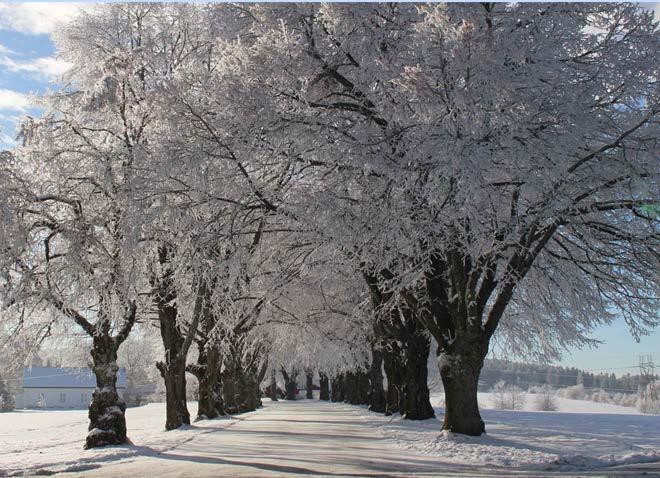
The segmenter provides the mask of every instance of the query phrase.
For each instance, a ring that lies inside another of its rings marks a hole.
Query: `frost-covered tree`
[[[429,333],[438,342],[438,363],[445,391],[444,429],[476,435],[484,431],[475,393],[484,358],[494,343],[516,355],[556,356],[564,346],[590,343],[589,330],[622,314],[635,335],[657,325],[658,259],[658,30],[651,14],[634,4],[485,4],[416,5],[402,4],[344,5],[111,5],[84,15],[62,32],[58,43],[64,58],[74,64],[64,90],[45,98],[45,118],[27,123],[7,199],[0,197],[1,238],[30,238],[0,251],[5,285],[19,278],[45,302],[115,350],[132,329],[143,296],[158,316],[166,352],[161,371],[179,408],[174,425],[186,422],[184,395],[188,349],[197,341],[200,377],[208,378],[208,352],[233,376],[251,375],[237,387],[252,390],[267,358],[271,367],[293,365],[273,360],[288,338],[274,324],[301,329],[310,340],[295,354],[310,359],[323,343],[340,359],[317,364],[336,384],[333,397],[347,397],[382,340],[397,345],[416,379],[399,381],[411,390],[424,380]],[[348,291],[331,283],[341,274],[367,283]],[[376,314],[354,314],[355,304],[364,304],[368,285]],[[339,293],[328,307],[318,286],[326,282]],[[113,369],[114,357],[99,358],[99,371]],[[349,337],[359,349],[350,353],[340,344]],[[300,280],[310,280],[315,287],[300,287]]]
[[[139,244],[145,275],[139,285],[151,297],[153,307],[145,311],[157,317],[163,342],[164,358],[157,365],[165,384],[167,405],[166,429],[174,429],[190,421],[186,403],[185,371],[188,353],[197,333],[203,311],[208,310],[205,290],[217,274],[203,251],[209,249],[209,235],[218,243],[226,237],[224,229],[238,224],[227,204],[236,209],[245,192],[229,178],[239,169],[227,158],[216,158],[211,151],[205,151],[202,138],[194,139],[195,126],[191,116],[180,116],[188,90],[201,97],[199,88],[191,89],[188,81],[215,69],[220,57],[213,49],[222,34],[228,34],[229,17],[225,18],[220,31],[217,23],[209,20],[230,7],[196,7],[181,5],[113,5],[100,7],[77,18],[59,33],[58,45],[63,56],[75,66],[71,70],[71,84],[94,100],[87,108],[88,116],[102,125],[91,126],[93,132],[109,144],[115,143],[130,159],[121,164],[141,171],[126,192],[126,202],[135,212],[132,224],[139,229]],[[251,226],[259,222],[251,217]]]
[[[146,239],[142,225],[144,210],[140,209],[138,199],[142,183],[141,171],[149,157],[146,138],[153,113],[139,71],[139,60],[121,55],[101,54],[103,42],[98,43],[96,48],[88,48],[91,37],[107,39],[113,35],[125,42],[139,41],[139,31],[127,31],[126,24],[115,15],[83,17],[56,38],[60,54],[75,65],[67,76],[62,90],[48,95],[42,100],[46,111],[42,119],[25,122],[22,133],[24,145],[17,153],[20,163],[18,168],[29,191],[28,204],[22,211],[30,241],[23,258],[23,277],[37,298],[51,310],[74,321],[92,340],[91,355],[97,384],[90,406],[90,425],[86,448],[126,442],[125,405],[116,391],[118,349],[130,333],[137,319],[140,294],[148,284],[144,260]],[[93,21],[105,20],[102,31]]]
[[[270,104],[283,127],[276,132],[295,138],[310,151],[299,157],[324,180],[315,182],[300,214],[361,263],[413,311],[439,344],[438,359],[446,396],[444,429],[478,435],[484,431],[476,397],[479,372],[496,331],[511,352],[556,355],[564,345],[589,343],[588,330],[621,314],[635,335],[657,324],[658,223],[653,209],[657,203],[658,66],[657,57],[659,35],[652,14],[633,4],[485,4],[475,5],[452,4],[421,7],[402,5],[300,5],[290,8],[263,6],[255,11],[262,20],[256,27],[262,39],[248,54],[241,50],[240,74],[250,79],[260,95],[276,98]]]
[[[327,262],[328,255],[317,250],[309,264],[319,260],[323,267],[303,268],[304,272],[291,280],[281,291],[278,297],[264,313],[263,320],[258,327],[268,336],[268,360],[273,369],[281,373],[291,391],[296,384],[294,377],[296,373],[318,373],[320,379],[327,378],[347,370],[365,369],[369,359],[369,335],[370,315],[365,313],[361,303],[364,297],[359,288],[355,287],[356,282],[350,274],[331,274],[332,268]]]
[[[86,447],[124,443],[126,439],[125,406],[116,391],[118,348],[128,336],[136,320],[138,303],[137,292],[139,272],[135,224],[128,220],[130,206],[125,196],[130,190],[129,160],[120,152],[104,148],[105,138],[97,138],[92,122],[77,115],[85,102],[69,98],[56,99],[58,113],[34,125],[28,146],[20,153],[32,164],[26,167],[26,173],[31,175],[31,204],[23,211],[30,231],[31,243],[21,260],[21,278],[32,291],[33,299],[41,302],[50,312],[72,319],[92,340],[91,356],[97,384],[90,407],[90,426]]]

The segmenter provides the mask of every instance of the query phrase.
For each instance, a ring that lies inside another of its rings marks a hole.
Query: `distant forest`
[[[523,363],[497,359],[486,359],[480,378],[480,389],[488,390],[501,379],[508,384],[516,385],[525,390],[534,386],[550,385],[554,388],[561,388],[576,385],[581,382],[586,389],[602,389],[614,393],[637,393],[639,384],[639,375],[626,374],[618,377],[613,373],[594,373],[574,368]]]

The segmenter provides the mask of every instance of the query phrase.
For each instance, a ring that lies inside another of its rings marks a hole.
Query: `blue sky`
[[[0,148],[11,147],[15,133],[15,126],[20,117],[27,114],[36,115],[40,112],[31,107],[29,95],[42,93],[51,86],[53,80],[66,69],[66,64],[55,57],[55,49],[50,36],[56,27],[72,15],[78,8],[75,4],[41,3],[22,4],[16,3],[0,3]]]
[[[601,327],[594,332],[593,337],[604,342],[601,346],[595,349],[573,349],[566,353],[562,361],[561,365],[597,371],[612,371],[618,375],[628,373],[635,374],[638,370],[639,355],[652,355],[655,363],[660,365],[660,331],[657,330],[650,335],[641,338],[639,343],[635,342],[622,318],[621,319],[610,325]]]
[[[27,114],[35,116],[39,114],[38,110],[30,106],[29,96],[32,92],[38,94],[54,86],[53,80],[66,69],[66,64],[57,59],[51,35],[57,26],[75,13],[80,4],[46,3],[34,3],[26,4],[14,3],[6,4],[0,3],[0,149],[11,148],[15,134],[15,126],[20,117]],[[594,337],[604,343],[596,349],[570,350],[560,364],[588,369],[607,369],[619,373],[634,372],[640,354],[654,356],[656,363],[660,363],[660,333],[656,332],[636,343],[628,331],[626,325],[621,320],[610,326],[602,327],[595,331]],[[658,12],[658,4],[647,4]]]

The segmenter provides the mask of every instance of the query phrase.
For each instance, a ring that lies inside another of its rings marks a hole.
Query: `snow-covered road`
[[[225,429],[207,432],[194,439],[168,451],[117,464],[105,464],[102,468],[85,470],[79,475],[88,477],[105,476],[120,477],[155,476],[155,469],[159,478],[180,477],[289,476],[293,475],[338,476],[399,476],[415,473],[435,476],[441,468],[436,457],[415,454],[397,447],[395,442],[384,437],[371,427],[359,408],[341,404],[331,404],[315,401],[279,402],[274,404],[265,399],[263,409],[242,417]]]
[[[377,476],[382,477],[429,476],[584,476],[660,476],[660,463],[635,463],[617,467],[605,467],[590,458],[582,462],[563,461],[566,443],[558,447],[562,458],[556,462],[548,461],[558,444],[554,442],[563,418],[570,418],[570,414],[533,412],[487,412],[493,434],[473,440],[441,437],[437,420],[414,422],[388,418],[351,405],[304,400],[293,402],[264,400],[264,408],[238,417],[201,422],[190,428],[169,432],[162,432],[163,404],[152,404],[127,411],[129,434],[136,446],[110,447],[100,450],[82,451],[85,423],[83,411],[44,412],[17,412],[7,415],[8,422],[15,420],[14,426],[0,432],[0,476],[7,475],[66,473],[64,477],[246,477],[311,475],[316,476]],[[615,428],[630,419],[625,415],[597,416],[598,421],[577,413],[576,430],[583,432],[575,436],[574,453],[584,452],[590,445],[596,455],[612,448],[611,442],[597,449],[593,443],[603,442],[601,421]],[[653,454],[660,440],[656,431],[660,417],[634,417],[647,430],[647,434],[621,435],[617,440],[626,442],[616,455],[624,453],[633,442],[644,446],[636,449]],[[525,429],[528,433],[516,440],[510,438]],[[547,426],[554,427],[549,438]],[[27,428],[26,421],[30,417],[32,424]]]

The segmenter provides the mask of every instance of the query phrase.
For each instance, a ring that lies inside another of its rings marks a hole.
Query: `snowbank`
[[[488,433],[480,437],[471,437],[440,431],[443,412],[441,395],[433,395],[432,400],[437,418],[420,422],[382,416],[363,410],[363,417],[377,427],[381,434],[394,440],[401,446],[416,452],[438,456],[443,462],[466,465],[524,468],[530,470],[583,470],[635,463],[660,462],[660,416],[643,415],[630,408],[581,400],[558,399],[559,412],[534,412],[535,398],[529,393],[523,411],[494,410],[492,394],[480,393],[479,400]]]

